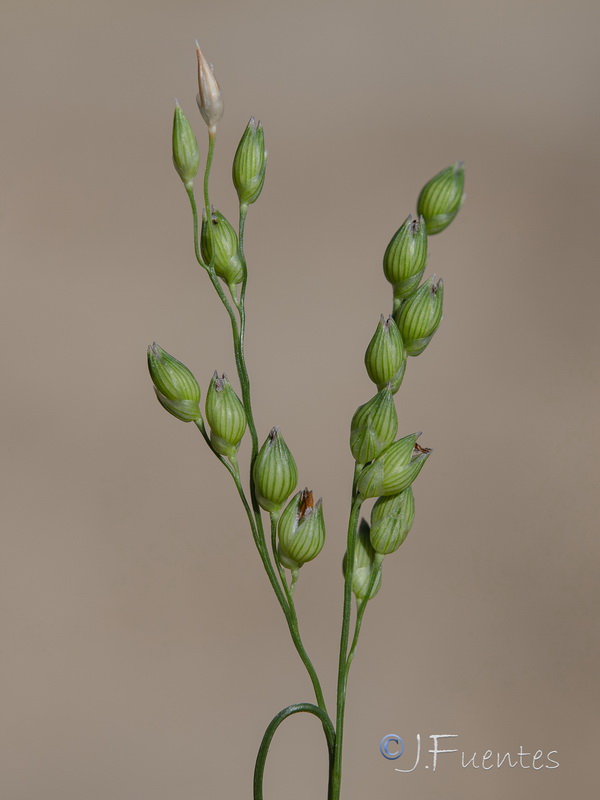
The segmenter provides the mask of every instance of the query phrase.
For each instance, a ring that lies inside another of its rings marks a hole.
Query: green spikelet
[[[257,499],[262,508],[271,513],[276,513],[295,488],[297,483],[297,467],[294,459],[278,428],[274,426],[258,454],[254,464],[253,473]]]

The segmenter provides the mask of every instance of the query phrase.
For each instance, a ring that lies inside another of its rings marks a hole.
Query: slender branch
[[[254,540],[265,569],[285,616],[293,639],[295,635],[293,629],[293,616],[287,604],[286,599],[277,579],[264,544],[260,537],[252,510],[248,502],[239,474],[239,469],[228,462],[225,458],[215,451],[209,437],[202,420],[194,421],[211,450],[232,476],[248,518]]]
[[[326,712],[326,706],[321,686],[317,674],[300,637],[295,610],[284,575],[281,579],[285,594],[279,582],[268,552],[260,509],[256,496],[253,475],[253,464],[258,452],[258,438],[253,418],[250,393],[250,383],[245,362],[242,329],[245,323],[244,295],[247,272],[244,258],[244,281],[240,304],[240,326],[238,326],[236,315],[223,290],[220,281],[211,264],[206,264],[202,258],[199,245],[197,205],[192,187],[186,187],[192,211],[194,238],[194,248],[197,261],[207,272],[214,287],[230,318],[236,366],[242,390],[242,396],[252,440],[252,458],[250,472],[251,509],[241,483],[239,469],[236,464],[235,468],[214,450],[203,424],[197,424],[206,441],[228,470],[232,476],[248,518],[253,538],[265,570],[286,619],[294,645],[309,674],[319,706]],[[209,145],[204,180],[204,200],[206,209],[210,208],[208,182],[214,149],[214,136],[209,136]],[[240,212],[241,219],[245,220],[245,213]],[[240,229],[243,233],[243,220]]]
[[[239,250],[240,256],[244,269],[244,274],[241,291],[240,300],[242,309],[244,305],[247,285],[247,264],[245,256],[244,244],[245,224],[248,211],[248,205],[244,203],[240,203],[239,208]],[[243,334],[245,331],[245,314],[241,326]]]
[[[347,681],[351,663],[354,657],[358,642],[363,618],[374,587],[382,567],[379,567],[372,570],[372,572],[367,589],[365,598],[357,604],[357,611],[354,634],[351,646],[348,655],[346,665],[346,681]]]
[[[360,495],[356,494],[355,487],[360,466],[356,464],[353,488],[353,498],[348,526],[344,589],[344,601],[338,672],[337,695],[336,728],[336,739],[332,780],[332,800],[339,800],[341,781],[343,730],[347,680],[347,659],[350,621],[351,615],[352,579],[357,527],[362,501]]]
[[[335,733],[330,719],[323,710],[309,703],[301,703],[287,706],[275,716],[265,731],[257,756],[254,774],[254,800],[263,800],[263,780],[266,760],[271,743],[275,733],[280,724],[291,715],[303,712],[312,714],[319,718],[322,723],[326,738],[329,756],[329,782],[328,797],[331,798],[332,773],[335,741]]]
[[[208,446],[215,456],[224,466],[234,479],[236,479],[237,460],[234,461],[235,465],[231,463],[223,456],[215,450],[211,441],[210,436],[207,431],[203,419],[201,418],[194,421]],[[245,502],[245,496],[241,499]]]
[[[368,601],[367,599],[366,599],[357,604],[357,610],[354,635],[353,638],[348,655],[346,663],[346,681],[347,681],[351,663],[354,657],[358,642],[362,622]]]
[[[210,220],[209,181],[214,152],[216,133],[209,130],[209,143],[206,162],[205,166],[203,186],[204,194],[204,200],[206,219]]]
[[[284,569],[278,556],[277,547],[277,529],[279,514],[276,512],[270,512],[271,538],[271,547],[273,560],[274,560],[280,576],[281,582],[287,597],[291,609],[292,603],[290,602],[289,589]]]
[[[297,645],[298,653],[308,672],[313,686],[319,707],[327,713],[327,709],[321,685],[318,676],[310,658],[303,644],[299,631],[299,624],[292,591],[288,584],[284,571],[277,554],[277,543],[276,538],[278,517],[276,513],[271,513],[270,517],[271,521],[271,537],[273,556],[278,568],[288,604],[296,636],[299,644]]]
[[[214,287],[229,316],[231,325],[237,373],[240,381],[248,424],[252,436],[253,450],[258,451],[257,435],[252,415],[249,393],[250,389],[244,358],[242,344],[236,315],[223,290],[218,277],[211,265],[207,265],[202,258],[199,245],[198,224],[198,213],[193,188],[189,187],[187,192],[191,207],[193,220],[194,245],[196,260],[207,272]],[[254,520],[251,525],[256,544],[272,584],[273,568],[268,555],[260,511],[255,495],[252,476],[250,477],[251,493]],[[272,585],[286,614],[285,601],[275,578],[277,589]],[[205,174],[205,201],[209,201],[206,178],[209,165],[209,157],[207,157],[207,170]]]
[[[239,250],[240,258],[243,268],[243,276],[238,306],[240,317],[239,341],[238,346],[241,369],[238,373],[242,390],[242,397],[248,421],[248,427],[250,431],[252,444],[250,470],[250,490],[252,503],[255,514],[260,517],[260,508],[256,496],[253,474],[254,463],[259,451],[258,437],[254,420],[251,397],[250,382],[245,360],[245,342],[246,320],[245,302],[248,276],[247,262],[245,257],[244,244],[245,223],[249,205],[241,203],[239,209]]]

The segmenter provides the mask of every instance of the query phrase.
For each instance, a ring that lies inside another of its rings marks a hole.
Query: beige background
[[[232,154],[250,113],[263,119],[270,157],[266,188],[249,217],[247,247],[250,269],[248,351],[260,437],[279,424],[300,465],[300,481],[324,496],[329,541],[320,559],[303,570],[297,594],[302,627],[332,705],[342,588],[340,571],[351,469],[347,440],[350,415],[373,391],[362,366],[363,351],[390,296],[379,265],[384,248],[427,178],[459,157],[467,164],[467,204],[450,230],[431,241],[430,271],[445,277],[445,321],[428,352],[411,362],[398,402],[401,433],[424,430],[422,441],[436,451],[416,485],[417,521],[405,546],[386,563],[382,593],[370,608],[350,681],[344,799],[584,798],[597,796],[598,638],[598,223],[599,217],[598,4],[591,2],[250,2],[19,2],[4,0],[2,27],[3,124],[1,168],[3,397],[2,478],[0,796],[3,800],[172,800],[249,797],[255,751],[270,716],[287,703],[311,699],[310,685],[293,651],[225,472],[214,462],[194,429],[167,416],[154,400],[145,365],[145,347],[154,339],[187,363],[205,387],[214,368],[234,373],[225,315],[193,259],[189,214],[183,190],[170,162],[170,124],[175,95],[193,121],[205,153],[204,129],[195,107],[194,37],[216,64],[226,103],[214,174],[213,199],[232,218],[236,207],[229,176]],[[417,734],[458,733],[459,750],[558,750],[558,770],[463,769],[448,755],[438,768],[401,775],[378,752],[379,740],[385,733],[400,733],[412,754]],[[264,798],[324,798],[326,773],[322,734],[313,718],[296,718],[279,731],[268,768]]]

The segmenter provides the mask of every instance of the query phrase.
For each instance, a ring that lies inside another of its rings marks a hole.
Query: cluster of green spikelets
[[[414,520],[414,500],[411,486],[432,451],[417,444],[418,432],[396,440],[398,422],[394,399],[404,377],[408,356],[419,356],[429,344],[442,319],[443,283],[433,277],[421,282],[426,267],[428,237],[445,229],[457,215],[463,199],[464,175],[462,164],[458,163],[439,172],[423,188],[418,198],[416,219],[409,215],[389,242],[383,258],[383,273],[393,288],[392,315],[381,318],[364,356],[367,373],[377,389],[376,394],[356,411],[351,421],[350,448],[356,464],[354,490],[359,499],[378,498],[372,509],[369,525],[363,518],[358,529],[352,569],[352,590],[359,601],[371,599],[380,588],[382,558],[400,548]],[[280,566],[291,570],[294,584],[301,566],[317,556],[324,545],[325,531],[321,499],[314,503],[312,492],[305,488],[289,499],[297,485],[297,465],[278,428],[273,428],[255,457],[250,476],[254,497],[277,524],[276,558]],[[248,425],[248,407],[234,390],[225,374],[214,373],[206,394],[205,421],[200,410],[201,391],[198,382],[187,367],[154,343],[148,350],[148,365],[158,400],[176,419],[197,423],[214,453],[227,460],[239,477],[237,452]],[[201,264],[227,286],[233,301],[239,309],[238,287],[248,279],[245,259],[236,230],[220,212],[208,204],[207,184],[199,243]],[[242,210],[258,198],[264,183],[267,157],[262,126],[251,119],[235,153],[232,176]],[[173,127],[173,161],[189,195],[199,167],[199,151],[192,127],[177,103]],[[212,71],[198,49],[200,90],[198,104],[209,131],[212,146],[217,124],[224,112],[220,92]]]

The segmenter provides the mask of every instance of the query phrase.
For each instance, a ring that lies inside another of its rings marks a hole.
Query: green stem
[[[331,798],[331,789],[332,769],[335,739],[335,732],[327,714],[321,709],[309,703],[300,703],[286,707],[275,716],[265,731],[257,756],[254,774],[254,790],[253,794],[254,800],[263,800],[263,780],[266,760],[271,743],[275,733],[280,724],[291,715],[303,712],[312,714],[319,718],[322,723],[326,738],[329,755],[329,784],[328,797]]]
[[[214,152],[216,133],[209,131],[209,143],[205,168],[204,175],[204,181],[203,185],[204,193],[204,201],[206,217],[207,221],[210,221],[209,181]]]
[[[283,585],[291,609],[292,606],[290,600],[289,589],[284,569],[278,557],[277,544],[277,527],[279,516],[279,512],[270,512],[271,536],[271,545],[272,555],[278,570],[280,576],[282,587]]]
[[[233,456],[230,462],[214,449],[202,417],[194,422],[195,423],[210,449],[217,458],[224,466],[233,478],[238,487],[239,478],[239,469],[237,463],[237,457]],[[238,490],[244,506],[250,514],[250,519],[253,523],[253,518],[250,510],[242,487],[240,482]]]
[[[371,596],[372,591],[382,567],[373,569],[367,589],[365,599],[361,601],[357,605],[357,611],[354,634],[351,646],[348,655],[346,665],[346,681],[347,679],[351,664],[354,657],[358,642],[362,622],[367,605]]]
[[[235,313],[224,292],[218,277],[211,266],[206,264],[202,258],[199,245],[198,220],[197,206],[192,186],[186,188],[192,211],[195,255],[197,261],[207,272],[212,284],[227,312],[230,319],[234,346],[234,352],[236,367],[242,390],[242,396],[252,440],[253,461],[258,451],[258,439],[252,411],[250,395],[250,384],[244,356],[244,343],[242,335],[242,323],[245,327],[245,315],[243,309],[243,298],[240,302],[242,306],[240,327]],[[251,490],[252,503],[258,526],[262,531],[262,521],[260,517],[260,508],[256,500],[254,491]],[[208,189],[205,176],[205,202],[209,202]],[[207,157],[207,175],[208,173],[209,161]]]
[[[194,421],[210,448],[232,476],[247,516],[255,543],[270,582],[280,604],[286,619],[294,645],[309,674],[314,689],[318,704],[322,711],[327,714],[326,706],[320,682],[313,665],[304,647],[299,631],[295,607],[284,575],[282,579],[285,589],[285,596],[282,590],[275,573],[264,542],[261,538],[255,523],[255,519],[247,499],[241,482],[237,463],[233,465],[215,451],[205,428],[203,419]]]
[[[239,469],[233,467],[215,452],[232,476],[249,521],[253,538],[269,580],[284,614],[296,649],[309,674],[319,706],[326,714],[326,707],[322,690],[317,675],[304,647],[299,633],[295,609],[287,600],[288,589],[284,579],[285,595],[280,586],[268,552],[260,509],[256,496],[253,474],[253,466],[258,450],[258,439],[252,412],[249,378],[245,362],[243,337],[242,332],[245,321],[243,293],[240,302],[240,326],[238,326],[236,315],[223,290],[219,279],[211,265],[205,264],[200,253],[198,230],[198,211],[192,186],[186,188],[192,211],[195,255],[198,262],[207,272],[214,287],[230,318],[234,347],[236,366],[242,390],[242,396],[252,440],[252,456],[250,472],[250,486],[252,510],[249,505],[240,478]],[[214,148],[214,136],[209,136],[209,145],[204,180],[204,199],[207,210],[210,202],[208,187],[208,181]],[[196,422],[206,441],[214,452],[203,423]],[[245,221],[245,214],[241,213],[241,218]],[[243,232],[243,220],[240,229]]]
[[[240,316],[239,346],[240,358],[243,370],[239,375],[242,391],[242,396],[248,420],[248,425],[251,435],[252,444],[250,472],[250,483],[252,503],[256,514],[260,514],[259,505],[256,498],[253,475],[254,462],[259,450],[258,438],[254,421],[251,399],[250,383],[245,360],[245,338],[246,322],[245,301],[248,277],[247,263],[244,250],[244,243],[245,223],[249,205],[240,204],[239,213],[239,252],[244,274],[242,282],[238,307]]]
[[[214,450],[202,419],[198,419],[195,423],[212,452],[225,467],[232,477],[246,513],[254,540],[260,556],[272,586],[279,601],[291,631],[294,639],[293,626],[293,616],[287,604],[286,599],[278,582],[264,543],[261,539],[252,510],[249,504],[241,480],[237,460],[232,464],[220,454]]]
[[[265,538],[260,507],[257,497],[254,476],[254,466],[259,450],[259,444],[252,406],[250,381],[245,358],[245,340],[246,320],[245,301],[248,275],[247,264],[244,249],[244,241],[245,223],[248,210],[248,204],[240,204],[239,215],[239,249],[240,257],[243,267],[243,278],[238,306],[240,318],[239,332],[234,332],[234,350],[236,354],[236,364],[242,392],[242,398],[251,437],[251,451],[249,475],[249,482],[251,502],[257,526],[261,532],[261,537],[264,544]],[[319,692],[315,691],[318,683],[312,673],[314,669],[309,671],[319,705],[325,710],[322,693],[319,685]],[[287,584],[283,575],[281,581],[287,593]],[[277,564],[277,557],[275,551],[273,556]],[[308,662],[303,658],[304,664]]]
[[[401,296],[397,296],[395,289],[393,292],[393,304],[392,315],[395,319],[396,314],[404,303],[404,298]]]
[[[249,377],[245,361],[244,345],[245,327],[246,323],[244,302],[247,279],[247,266],[243,250],[243,236],[247,205],[242,205],[240,209],[240,254],[244,269],[244,275],[241,294],[239,302],[234,299],[240,315],[239,328],[235,313],[227,299],[218,278],[213,270],[208,269],[210,279],[230,317],[237,373],[242,392],[242,398],[252,442],[250,473],[250,489],[251,501],[257,528],[266,552],[264,528],[256,495],[253,477],[253,467],[258,451],[258,438],[252,409]],[[214,153],[215,134],[209,133],[209,144],[204,175],[204,200],[207,218],[210,219],[209,177]],[[206,268],[200,256],[198,242],[198,217],[193,190],[188,189],[194,222],[194,237],[196,257],[200,264]]]
[[[344,601],[338,672],[336,726],[336,738],[332,779],[332,789],[331,800],[339,800],[341,783],[343,732],[346,692],[348,671],[347,667],[349,632],[351,614],[352,582],[353,567],[358,520],[363,500],[355,491],[355,487],[359,469],[358,464],[355,470],[353,492],[353,498],[348,527],[344,591]]]
[[[300,657],[306,668],[311,680],[317,701],[319,707],[327,713],[326,705],[321,685],[318,676],[310,658],[304,647],[299,631],[299,624],[292,591],[288,584],[284,570],[278,558],[277,551],[277,531],[278,513],[270,513],[271,527],[271,539],[273,556],[278,568],[282,584],[284,588],[295,634],[298,641],[297,649]]]
[[[244,275],[242,284],[240,300],[242,309],[244,305],[247,283],[247,264],[245,256],[244,245],[245,223],[248,211],[248,204],[241,203],[239,207],[239,248],[240,258],[244,268]],[[242,323],[242,332],[245,328],[245,317]]]
[[[355,653],[358,642],[362,621],[368,600],[366,599],[357,604],[357,611],[354,634],[351,646],[348,655],[346,665],[346,680],[348,676],[349,669]]]
[[[252,442],[252,447],[250,473],[250,487],[251,501],[256,525],[263,548],[266,553],[265,537],[260,510],[256,495],[253,477],[253,466],[258,450],[258,438],[252,410],[249,377],[245,361],[244,346],[245,317],[244,300],[244,288],[239,303],[240,315],[240,324],[239,328],[236,315],[223,290],[218,277],[210,265],[205,264],[202,258],[199,245],[197,206],[192,186],[186,188],[192,211],[195,255],[198,262],[208,273],[210,280],[227,312],[230,319],[234,349],[236,368],[242,391],[242,398]],[[214,136],[209,136],[209,147],[204,178],[204,195],[205,205],[208,209],[210,203],[208,181],[214,148]],[[244,286],[247,274],[246,264],[244,259]]]

